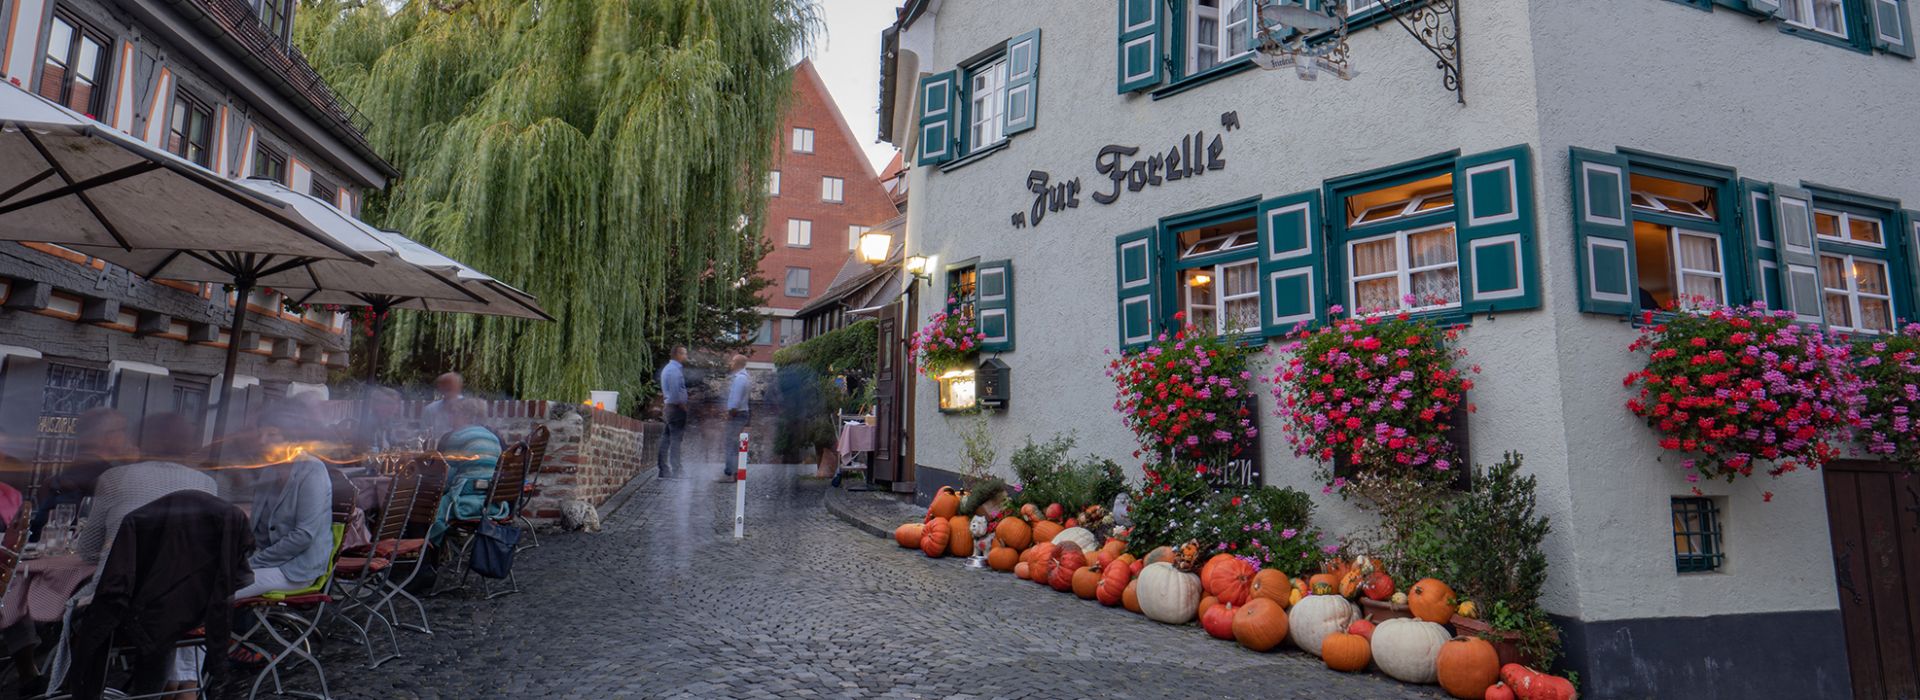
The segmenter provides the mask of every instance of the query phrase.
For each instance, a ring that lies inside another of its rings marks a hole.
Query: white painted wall
[[[1920,202],[1920,144],[1900,140],[1920,99],[1920,67],[1896,56],[1861,54],[1795,37],[1722,8],[1711,14],[1662,0],[1597,3],[1574,0],[1479,0],[1465,5],[1468,105],[1457,106],[1426,51],[1390,22],[1350,38],[1358,79],[1300,82],[1289,72],[1240,74],[1164,100],[1114,94],[1116,10],[1109,4],[1093,12],[1026,3],[948,3],[937,15],[938,36],[920,69],[941,70],[1036,25],[1043,30],[1038,129],[1016,136],[1005,150],[950,172],[913,168],[907,239],[910,253],[935,255],[939,265],[975,257],[1015,261],[1018,350],[1002,356],[1013,368],[1012,411],[990,419],[1003,460],[1026,437],[1074,431],[1083,449],[1139,469],[1103,369],[1115,340],[1113,238],[1163,217],[1238,200],[1315,189],[1326,179],[1456,149],[1469,154],[1525,142],[1534,146],[1543,309],[1475,319],[1463,342],[1480,366],[1471,429],[1475,461],[1487,464],[1509,450],[1524,453],[1555,529],[1546,546],[1554,569],[1543,604],[1552,612],[1593,620],[1835,608],[1820,475],[1699,485],[1709,495],[1724,496],[1728,563],[1722,573],[1682,576],[1674,573],[1667,498],[1689,492],[1676,464],[1659,462],[1651,433],[1626,411],[1620,379],[1640,361],[1625,350],[1635,333],[1626,323],[1577,312],[1566,148],[1633,148],[1736,166],[1743,176],[1790,182],[1806,180]],[[1217,133],[1219,113],[1236,109],[1245,128],[1227,135],[1226,170],[1125,195],[1111,207],[1092,203],[1094,152],[1107,143],[1160,148],[1197,128]],[[1310,463],[1291,457],[1278,420],[1262,421],[1267,481],[1316,493],[1320,526],[1347,535],[1371,527],[1371,517],[1334,497],[1320,497]],[[941,416],[931,382],[920,378],[916,452],[920,464],[957,471],[965,418]],[[1032,203],[1023,181],[1033,168],[1083,181],[1082,205],[1016,230],[1007,217]],[[945,296],[938,272],[928,300]]]

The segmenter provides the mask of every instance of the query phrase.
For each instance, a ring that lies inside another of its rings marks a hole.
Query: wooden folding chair
[[[385,585],[392,572],[393,553],[403,538],[420,480],[420,470],[410,470],[393,478],[392,490],[384,503],[370,543],[343,552],[337,561],[330,591],[339,604],[335,614],[347,618],[356,611],[364,611],[359,626],[371,669],[401,656],[392,618],[381,611],[391,599]],[[376,658],[369,634],[377,622],[387,630],[394,653]],[[385,609],[392,613],[390,604]]]
[[[528,538],[528,544],[522,545],[519,550],[538,548],[540,544],[536,528],[526,513],[532,499],[540,494],[538,480],[551,437],[550,431],[544,424],[534,427],[527,440],[529,451],[529,468],[525,486],[515,507],[516,518],[523,526]]]
[[[457,539],[451,561],[445,565],[459,567],[458,584],[447,587],[438,587],[446,581],[438,581],[435,594],[465,588],[470,568],[468,564],[481,523],[486,520],[503,527],[515,527],[516,514],[512,509],[517,506],[524,491],[531,451],[525,442],[519,442],[505,450],[497,462],[478,518],[448,520],[447,537]],[[488,599],[519,592],[516,578],[510,569],[505,590],[484,592],[484,596]],[[497,511],[505,512],[496,518],[489,515]],[[453,573],[443,567],[442,574]]]
[[[430,453],[411,460],[400,472],[395,481],[395,497],[389,500],[388,513],[383,516],[381,533],[369,545],[350,551],[348,555],[378,557],[387,561],[386,572],[379,580],[380,598],[372,606],[383,610],[402,628],[433,635],[423,602],[407,590],[422,569],[428,567],[430,544],[424,535],[433,522],[445,485],[448,467],[439,453]],[[394,598],[403,598],[414,605],[420,617],[420,625],[400,622]],[[399,535],[389,538],[386,534],[391,519],[398,519]],[[413,488],[409,499],[403,501],[398,497],[403,481]],[[395,572],[404,569],[404,576],[397,578]]]

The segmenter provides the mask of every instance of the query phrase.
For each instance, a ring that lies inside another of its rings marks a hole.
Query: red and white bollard
[[[746,483],[749,439],[748,433],[742,432],[739,438],[739,449],[735,473],[736,495],[736,506],[734,524],[734,538],[739,539],[744,537],[744,511],[746,500]]]

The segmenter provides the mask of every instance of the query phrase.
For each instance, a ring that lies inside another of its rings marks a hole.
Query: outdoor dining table
[[[841,426],[836,447],[836,453],[840,458],[839,466],[834,475],[837,486],[839,473],[850,468],[865,468],[852,466],[856,463],[856,454],[870,454],[875,448],[876,429],[873,425],[862,422],[846,422]],[[850,488],[849,490],[867,490],[864,486],[859,489]]]
[[[98,567],[97,562],[89,562],[76,553],[35,558],[21,562],[19,571],[4,597],[4,607],[0,607],[0,628],[10,627],[26,616],[38,624],[61,620],[67,601],[94,576]]]

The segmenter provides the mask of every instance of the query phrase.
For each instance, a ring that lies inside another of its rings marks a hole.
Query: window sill
[[[1236,75],[1255,68],[1250,55],[1243,55],[1224,63],[1220,64],[1199,73],[1181,78],[1151,93],[1151,98],[1156,101],[1177,95],[1232,75]]]
[[[1815,29],[1793,25],[1780,20],[1780,31],[1783,33],[1842,48],[1870,56],[1875,52],[1869,47],[1864,47],[1849,37],[1841,37],[1826,33]]]
[[[949,172],[986,158],[1007,148],[1011,139],[1004,139],[983,149],[978,150],[966,156],[938,166],[941,172]]]

